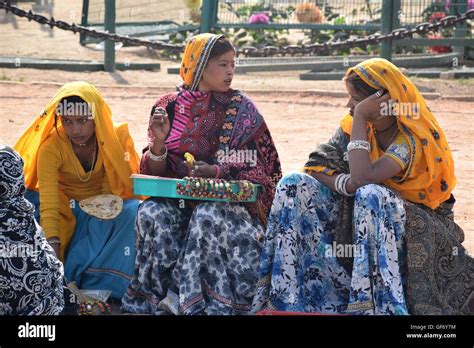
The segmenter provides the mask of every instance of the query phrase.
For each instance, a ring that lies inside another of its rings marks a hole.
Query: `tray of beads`
[[[245,180],[227,181],[222,179],[191,177],[187,177],[180,179],[135,174],[131,176],[134,184],[134,194],[147,196],[196,200],[234,202],[256,202],[261,185],[255,184]]]

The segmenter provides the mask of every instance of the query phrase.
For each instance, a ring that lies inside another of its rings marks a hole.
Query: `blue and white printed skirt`
[[[279,183],[269,218],[261,260],[257,292],[252,305],[253,312],[265,309],[285,311],[357,314],[394,315],[407,315],[408,311],[404,295],[402,274],[404,267],[404,235],[405,213],[403,200],[387,187],[371,184],[358,189],[355,196],[353,221],[354,227],[354,241],[352,245],[336,245],[335,232],[337,225],[336,219],[342,203],[342,197],[325,186],[309,175],[302,173],[287,174]],[[352,274],[348,273],[335,256],[354,257]]]

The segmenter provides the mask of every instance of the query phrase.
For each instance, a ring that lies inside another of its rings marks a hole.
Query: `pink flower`
[[[265,13],[262,12],[258,13],[253,13],[249,19],[249,24],[268,24],[270,20],[268,16]]]

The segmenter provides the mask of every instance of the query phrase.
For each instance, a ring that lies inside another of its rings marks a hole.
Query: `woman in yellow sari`
[[[269,219],[264,248],[261,258],[260,278],[253,308],[257,311],[265,308],[289,311],[392,315],[415,314],[466,313],[472,290],[456,292],[452,289],[466,289],[473,270],[473,260],[467,256],[462,245],[462,231],[453,221],[452,207],[454,199],[451,193],[456,183],[453,159],[444,133],[414,84],[400,72],[398,68],[385,59],[368,59],[347,71],[345,81],[350,98],[348,104],[351,112],[341,120],[341,126],[329,142],[318,146],[305,165],[305,173],[294,173],[286,176],[279,182]]]
[[[110,108],[98,90],[88,82],[72,82],[61,87],[45,108],[43,113],[34,120],[32,124],[17,142],[15,148],[25,160],[25,179],[28,190],[26,197],[36,205],[36,216],[45,232],[46,238],[65,265],[65,276],[69,282],[74,281],[82,288],[112,290],[112,297],[121,298],[132,274],[135,255],[134,242],[134,224],[138,203],[133,197],[130,175],[138,172],[139,158],[136,152],[126,124],[114,124]],[[122,199],[126,199],[121,207]]]

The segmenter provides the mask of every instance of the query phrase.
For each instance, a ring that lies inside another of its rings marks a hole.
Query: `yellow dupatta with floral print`
[[[426,102],[412,81],[403,75],[397,67],[385,59],[375,58],[365,61],[347,70],[346,77],[353,71],[370,86],[377,89],[387,89],[390,95],[390,99],[400,103],[411,103],[416,113],[400,113],[397,119],[398,128],[407,137],[410,147],[410,161],[402,177],[396,180],[392,177],[383,183],[401,193],[404,198],[412,202],[423,204],[433,209],[437,208],[440,204],[449,198],[456,184],[456,178],[454,172],[454,161],[445,135],[436,119],[426,104]],[[368,139],[371,146],[370,158],[373,162],[378,159],[379,152],[373,128],[369,125]],[[341,127],[346,134],[351,134],[353,118],[347,114],[341,121]],[[403,111],[400,106],[398,111]]]

